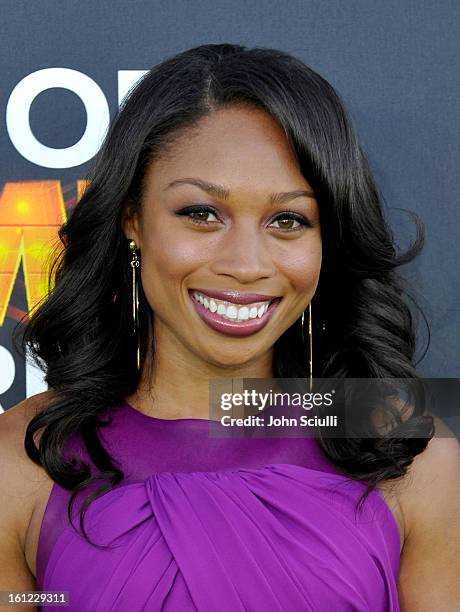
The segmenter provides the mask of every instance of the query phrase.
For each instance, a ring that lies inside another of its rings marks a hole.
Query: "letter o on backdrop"
[[[13,145],[21,155],[29,161],[40,166],[50,168],[71,168],[85,163],[95,155],[99,148],[104,137],[110,120],[110,113],[106,98],[102,90],[96,82],[82,72],[66,68],[46,68],[29,74],[16,85],[9,98],[6,111],[6,123],[9,136]],[[78,142],[67,148],[57,148],[48,147],[37,140],[30,127],[30,108],[37,95],[50,88],[64,88],[76,94],[85,106],[87,121],[85,132]]]
[[[4,347],[0,344],[0,370],[1,374],[0,379],[0,394],[5,393],[12,385],[14,381],[15,377],[15,363],[13,358],[10,352]],[[4,412],[4,409],[0,403],[0,413]]]

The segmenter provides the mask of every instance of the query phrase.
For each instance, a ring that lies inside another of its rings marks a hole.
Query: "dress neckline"
[[[148,415],[135,408],[129,403],[126,401],[124,401],[123,406],[130,412],[136,413],[137,416],[143,419],[154,422],[159,423],[166,423],[170,424],[179,423],[186,422],[184,423],[196,422],[200,424],[205,424],[207,425],[211,423],[220,424],[220,421],[211,419],[187,417],[186,418],[170,419],[156,417],[152,415]]]

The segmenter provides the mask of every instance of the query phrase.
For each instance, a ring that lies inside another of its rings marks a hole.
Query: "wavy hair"
[[[30,459],[42,466],[55,482],[73,492],[68,507],[69,520],[77,493],[100,479],[103,483],[86,498],[80,509],[80,526],[86,538],[84,515],[91,501],[119,483],[124,475],[101,443],[98,433],[106,408],[121,403],[138,388],[139,374],[135,365],[136,341],[133,333],[129,247],[121,225],[124,207],[140,207],[146,167],[154,160],[166,154],[182,131],[196,126],[200,119],[220,108],[242,105],[263,109],[279,123],[295,153],[301,171],[312,187],[320,207],[323,255],[321,273],[314,300],[313,333],[316,377],[417,378],[414,360],[416,328],[407,297],[417,306],[397,268],[417,257],[424,243],[423,225],[415,215],[417,237],[407,252],[397,254],[392,233],[384,217],[382,201],[350,120],[338,94],[328,82],[300,60],[280,50],[228,44],[207,44],[187,50],[156,65],[135,85],[116,114],[88,175],[88,186],[66,222],[59,229],[60,244],[49,271],[48,295],[32,310],[15,345],[44,371],[47,384],[56,394],[52,401],[28,423],[24,445]],[[319,443],[330,460],[355,479],[367,483],[366,496],[380,481],[402,477],[415,456],[424,450],[433,432],[433,418],[424,415],[423,401],[414,403],[410,417],[399,421],[391,437],[384,435],[371,438],[319,438]],[[284,378],[307,377],[304,341],[299,319],[275,342],[273,376]],[[149,354],[148,329],[153,329],[153,313],[140,286],[139,307],[141,361]],[[78,432],[98,473],[93,475],[87,463],[63,456],[67,438]],[[408,435],[418,427],[419,437]],[[33,438],[41,431],[38,446]]]

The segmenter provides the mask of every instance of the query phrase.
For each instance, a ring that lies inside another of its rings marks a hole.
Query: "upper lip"
[[[246,304],[265,301],[271,301],[278,298],[279,296],[268,295],[255,293],[236,291],[238,290],[220,290],[195,288],[189,290],[193,292],[195,291],[217,299],[238,304]]]

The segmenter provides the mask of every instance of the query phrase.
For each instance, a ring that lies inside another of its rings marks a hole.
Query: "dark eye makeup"
[[[177,216],[188,216],[190,221],[194,224],[199,225],[211,225],[214,221],[211,222],[205,219],[206,215],[211,214],[218,218],[216,211],[211,207],[207,205],[190,205],[176,212]],[[301,230],[305,227],[312,227],[311,223],[302,215],[293,211],[286,210],[276,215],[272,222],[288,221],[297,221],[300,225],[296,227],[286,227],[280,226],[276,228],[284,232],[293,232]],[[200,215],[197,217],[192,217],[192,215]]]

